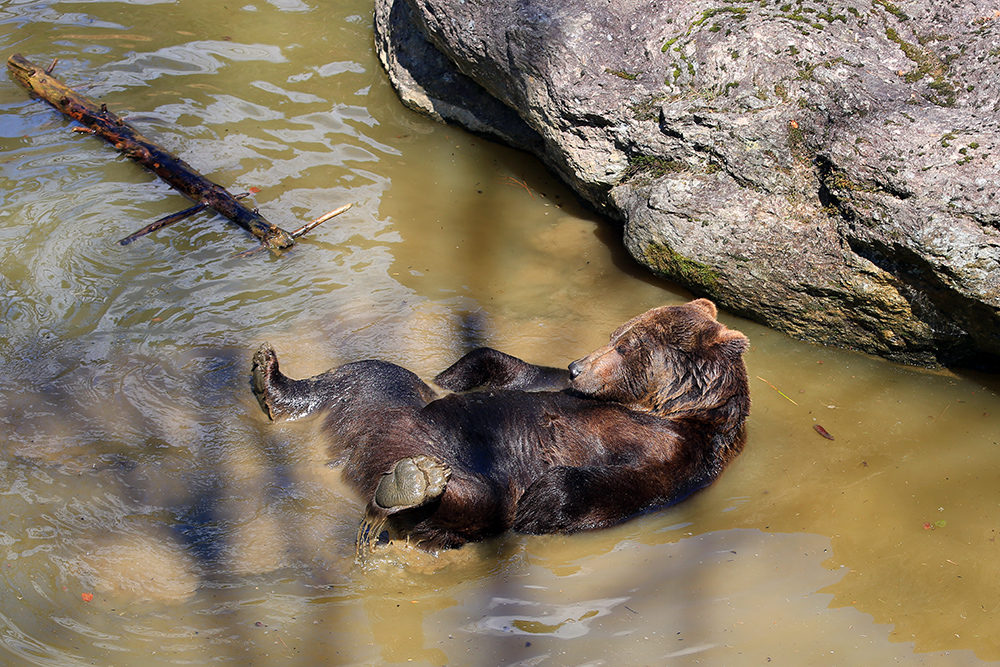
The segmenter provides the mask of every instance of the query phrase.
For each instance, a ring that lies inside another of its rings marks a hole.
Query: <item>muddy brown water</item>
[[[65,119],[0,76],[0,663],[14,665],[366,665],[687,665],[965,665],[1000,660],[999,384],[995,377],[908,368],[799,342],[722,314],[753,341],[747,357],[754,398],[747,449],[717,484],[682,504],[595,534],[537,537],[509,535],[436,558],[399,548],[384,549],[363,568],[352,557],[361,507],[326,465],[312,424],[269,425],[248,391],[249,356],[265,339],[276,345],[288,373],[304,377],[353,358],[383,357],[430,377],[471,346],[486,343],[540,364],[563,365],[599,346],[620,322],[655,305],[683,302],[690,295],[639,270],[618,247],[616,231],[587,212],[532,159],[414,115],[398,103],[372,53],[370,2],[289,0],[191,2],[8,2],[0,4],[0,54],[19,52],[43,64],[58,56],[57,76],[126,115],[136,126],[233,191],[261,187],[254,201],[266,217],[288,229],[349,201],[355,209],[317,230],[285,257],[232,258],[252,245],[247,235],[204,214],[123,248],[115,241],[186,202],[95,139],[70,133]]]

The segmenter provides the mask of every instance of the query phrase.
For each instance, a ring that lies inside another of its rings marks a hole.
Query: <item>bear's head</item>
[[[749,408],[749,390],[743,356],[749,341],[743,334],[716,321],[717,309],[714,303],[706,299],[699,299],[683,305],[655,308],[630,320],[613,333],[608,345],[569,365],[573,391],[592,397],[623,404],[633,409],[663,417],[699,414],[714,420],[721,419],[741,427]]]

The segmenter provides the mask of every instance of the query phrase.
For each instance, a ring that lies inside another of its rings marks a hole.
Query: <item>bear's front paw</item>
[[[423,455],[399,460],[390,472],[383,474],[374,495],[374,503],[379,507],[392,513],[421,506],[441,496],[451,474],[451,469],[436,459]]]

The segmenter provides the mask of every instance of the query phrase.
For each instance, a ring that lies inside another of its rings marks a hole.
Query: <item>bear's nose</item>
[[[578,361],[576,361],[569,364],[568,368],[571,380],[576,379],[582,372],[582,368]]]

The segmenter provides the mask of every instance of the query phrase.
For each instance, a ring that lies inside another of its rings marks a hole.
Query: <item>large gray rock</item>
[[[997,201],[1000,116],[1000,17],[994,2],[870,1],[823,2],[610,0],[376,0],[377,50],[402,99],[413,108],[535,153],[597,209],[623,223],[625,245],[641,263],[738,313],[800,338],[859,349],[911,364],[955,363],[997,367],[1000,354],[1000,209]]]

